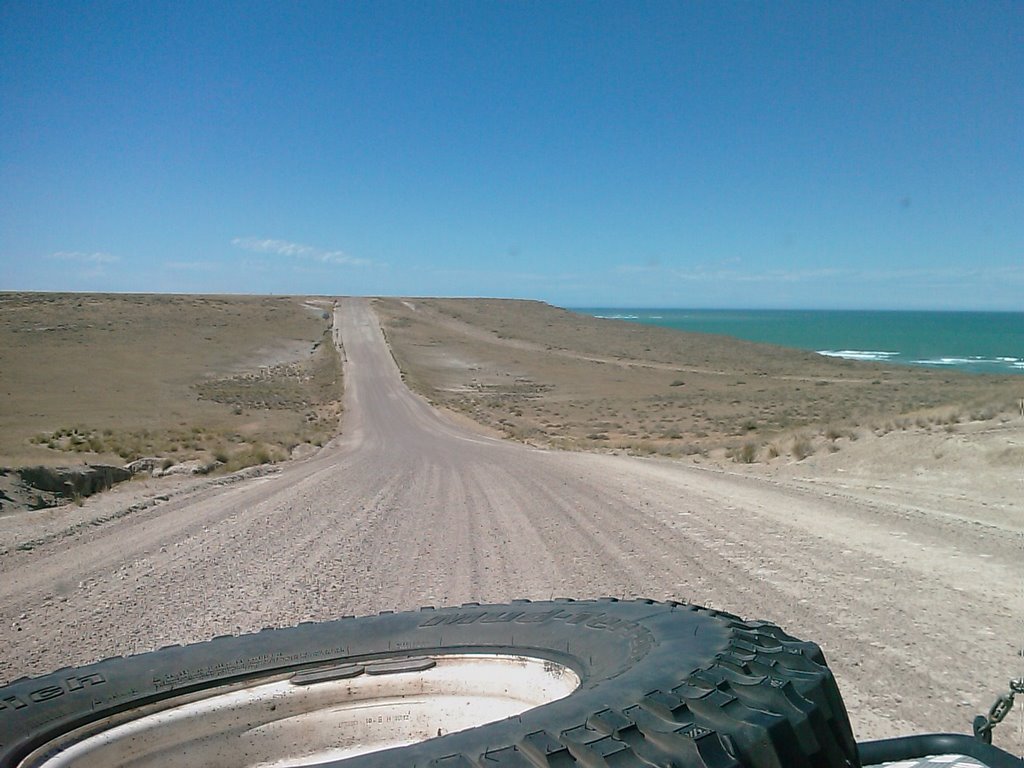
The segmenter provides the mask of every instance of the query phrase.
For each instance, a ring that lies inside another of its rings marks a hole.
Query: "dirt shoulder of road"
[[[341,406],[341,360],[331,338],[332,300],[303,297],[0,293],[0,391],[5,401],[0,413],[0,467],[63,466],[89,463],[121,465],[142,457],[154,457],[161,469],[192,461],[231,472],[247,465],[283,459],[324,443],[337,433]],[[0,514],[24,506],[17,475],[0,473]]]

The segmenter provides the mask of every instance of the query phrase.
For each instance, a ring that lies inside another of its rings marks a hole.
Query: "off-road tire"
[[[773,624],[742,620],[729,614],[685,604],[605,599],[596,601],[515,602],[505,605],[470,605],[306,624],[106,660],[36,678],[18,680],[0,690],[0,768],[15,768],[29,753],[70,730],[111,715],[184,694],[282,673],[388,658],[473,653],[522,655],[549,660],[570,668],[580,677],[580,686],[568,696],[507,719],[400,748],[357,756],[343,762],[345,768],[412,766],[556,768],[562,766],[693,766],[775,768],[836,768],[859,765],[849,721],[833,677],[818,646],[792,638]]]

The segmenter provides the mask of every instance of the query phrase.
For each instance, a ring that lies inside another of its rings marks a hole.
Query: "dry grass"
[[[1024,378],[983,376],[849,361],[773,346],[580,315],[537,302],[493,300],[381,299],[374,304],[407,383],[433,402],[465,414],[516,439],[568,449],[615,450],[676,456],[726,452],[738,462],[769,460],[775,456],[804,457],[822,448],[832,452],[864,430],[885,430],[890,425],[947,425],[966,414],[990,419],[1014,407],[1024,388]]]
[[[294,447],[303,443],[320,444],[336,432],[340,412],[341,370],[339,357],[330,339],[330,302],[288,297],[257,297],[0,293],[0,393],[5,401],[0,412],[0,466],[89,462],[122,463],[143,456],[162,456],[172,463],[194,458],[221,460],[230,468],[287,457]]]

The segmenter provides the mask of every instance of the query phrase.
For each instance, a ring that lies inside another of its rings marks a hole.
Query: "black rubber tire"
[[[857,747],[835,681],[818,646],[795,640],[774,626],[687,604],[607,600],[596,601],[513,602],[507,605],[470,605],[301,625],[103,661],[33,679],[21,679],[0,690],[0,768],[13,768],[30,751],[67,731],[109,715],[184,693],[289,670],[415,654],[502,652],[545,658],[573,668],[582,683],[571,695],[508,719],[408,746],[324,764],[352,768],[408,766],[531,766],[694,766],[776,768],[859,766]]]

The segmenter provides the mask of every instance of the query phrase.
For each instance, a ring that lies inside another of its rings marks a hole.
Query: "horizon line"
[[[261,297],[296,297],[329,299],[344,298],[393,299],[493,300],[506,301],[535,301],[570,310],[604,310],[623,311],[628,310],[651,311],[797,311],[820,312],[838,311],[859,312],[902,312],[1024,314],[1024,308],[985,308],[974,306],[946,307],[893,307],[796,305],[782,306],[733,305],[695,305],[639,304],[564,303],[540,298],[476,295],[458,295],[370,294],[275,292],[223,291],[197,292],[150,290],[111,290],[105,291],[85,290],[0,288],[0,294],[90,295],[216,296]]]

